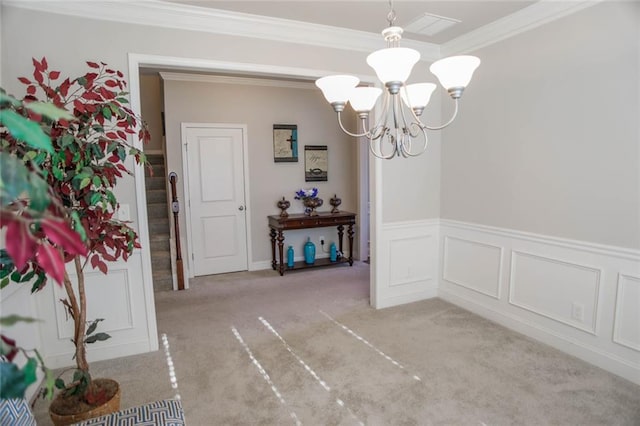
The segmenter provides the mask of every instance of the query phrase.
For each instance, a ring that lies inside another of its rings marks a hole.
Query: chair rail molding
[[[640,385],[640,250],[609,246],[484,225],[441,219],[439,228],[441,272],[438,285],[438,296],[455,304],[623,377]]]

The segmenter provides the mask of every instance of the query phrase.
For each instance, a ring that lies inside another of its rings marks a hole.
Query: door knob
[[[239,210],[242,211],[244,210],[244,206],[239,206]]]

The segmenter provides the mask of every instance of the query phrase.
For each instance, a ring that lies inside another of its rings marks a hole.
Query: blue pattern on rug
[[[142,426],[185,426],[183,407],[180,400],[171,400],[163,400],[135,407],[130,408],[97,418],[91,419],[77,424],[74,426],[131,426],[135,425]]]
[[[36,424],[35,419],[26,400],[24,399],[4,399],[0,401],[0,426],[35,426]]]

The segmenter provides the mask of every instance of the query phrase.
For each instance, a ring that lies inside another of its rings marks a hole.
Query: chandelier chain
[[[390,27],[393,26],[394,26],[396,19],[396,13],[393,7],[393,0],[389,0],[389,6],[390,10],[388,14],[387,15],[387,20]]]

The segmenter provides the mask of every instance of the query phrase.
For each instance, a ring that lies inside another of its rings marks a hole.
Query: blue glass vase
[[[337,249],[335,243],[332,242],[330,245],[330,261],[332,262],[336,262],[337,260]]]
[[[307,243],[305,243],[304,249],[304,253],[305,263],[308,264],[313,264],[315,261],[315,257],[316,249],[315,244],[311,242],[310,238],[309,236]]]
[[[294,251],[292,246],[288,246],[287,255],[287,265],[290,269],[291,268],[294,266]]]

